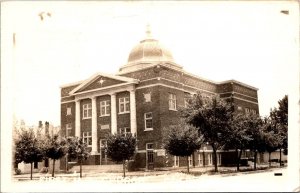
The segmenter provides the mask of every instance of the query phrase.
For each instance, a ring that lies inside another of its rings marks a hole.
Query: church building
[[[129,55],[127,63],[120,67],[119,71],[114,75],[98,72],[85,80],[61,86],[61,132],[62,136],[73,136],[82,137],[91,150],[91,156],[87,159],[85,164],[95,165],[112,164],[105,152],[106,139],[106,135],[110,133],[120,133],[125,134],[130,132],[137,136],[137,152],[133,159],[134,164],[136,168],[143,168],[150,169],[169,166],[174,167],[186,165],[186,160],[176,157],[168,155],[162,147],[162,138],[163,128],[176,123],[179,118],[179,114],[178,109],[184,106],[187,100],[191,95],[199,91],[209,96],[214,95],[218,95],[224,99],[232,99],[236,111],[259,113],[258,103],[257,88],[235,80],[228,80],[221,82],[216,82],[202,78],[185,71],[181,65],[177,64],[174,60],[171,52],[160,44],[158,40],[152,38],[148,29],[146,38],[133,47]],[[212,150],[207,146],[198,151],[188,161],[190,165],[200,166],[213,164],[212,154]],[[218,164],[226,164],[228,156],[224,155],[221,151],[218,154]],[[61,163],[61,168],[65,165]]]

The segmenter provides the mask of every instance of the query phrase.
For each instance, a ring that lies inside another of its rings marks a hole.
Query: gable
[[[99,75],[96,79],[90,82],[90,84],[89,84],[81,89],[80,89],[77,91],[76,92],[86,91],[95,89],[107,87],[119,84],[126,82],[124,81],[114,79]]]

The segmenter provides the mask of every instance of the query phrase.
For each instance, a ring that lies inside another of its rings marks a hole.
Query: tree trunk
[[[257,155],[257,151],[255,149],[254,156],[254,170],[256,170],[256,161]]]
[[[189,173],[189,163],[188,156],[186,156],[187,166],[187,173]]]
[[[55,164],[55,159],[53,159],[53,164],[52,173],[52,177],[54,177]]]
[[[280,147],[280,158],[279,162],[280,164],[280,168],[282,166],[281,161],[282,157],[281,159],[281,151],[282,149]]]
[[[269,167],[271,167],[271,152],[269,152]]]
[[[82,159],[80,159],[80,178],[82,178]]]
[[[213,155],[215,169],[215,172],[218,172],[217,161],[217,153],[215,148],[213,145],[213,151],[214,157]]]
[[[32,180],[33,167],[33,163],[31,161],[31,167],[30,180]]]
[[[125,160],[123,160],[123,178],[125,178]]]

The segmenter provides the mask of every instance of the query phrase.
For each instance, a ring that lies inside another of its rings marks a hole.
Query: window
[[[110,101],[106,100],[108,101],[101,101],[100,104],[100,116],[109,116],[110,114]]]
[[[122,97],[124,98],[119,98],[119,113],[129,113],[130,109],[129,108],[129,97]]]
[[[120,133],[121,135],[125,135],[131,133],[131,131],[129,127],[123,127],[125,128],[120,128]]]
[[[187,108],[189,103],[190,98],[184,98],[184,107]]]
[[[249,111],[253,114],[256,114],[256,110],[252,109]]]
[[[201,166],[203,165],[203,157],[199,152],[198,157],[198,165]]]
[[[66,137],[71,136],[72,124],[70,123],[68,124],[66,124]]]
[[[208,165],[212,165],[212,154],[210,152],[208,155]]]
[[[238,111],[242,111],[242,107],[240,106],[238,106],[237,109]]]
[[[93,145],[92,144],[92,139],[91,132],[83,132],[83,142],[85,143],[89,146]]]
[[[176,95],[174,94],[169,93],[169,110],[176,110]]]
[[[144,98],[145,102],[151,102],[151,93],[144,93],[143,96],[144,94]]]
[[[152,119],[152,112],[149,112],[144,114],[145,126],[145,130],[153,130]]]
[[[83,119],[91,118],[92,114],[92,107],[91,103],[87,104],[84,104],[83,107]]]
[[[250,113],[250,109],[249,108],[245,108],[245,112],[246,114]]]
[[[153,143],[147,143],[146,146],[146,150],[153,150],[154,148],[154,147]]]
[[[71,115],[71,107],[68,107],[67,110],[67,115]]]
[[[221,154],[220,153],[216,155],[218,155],[217,159],[218,157],[217,161],[217,164],[220,165],[221,165]]]

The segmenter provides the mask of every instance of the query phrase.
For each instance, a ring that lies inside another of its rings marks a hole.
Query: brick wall
[[[75,102],[69,102],[71,103],[67,103],[61,104],[61,132],[62,136],[65,136],[66,134],[66,124],[71,124],[72,128],[71,133],[71,135],[75,135]],[[71,115],[67,115],[67,108],[71,108]]]

